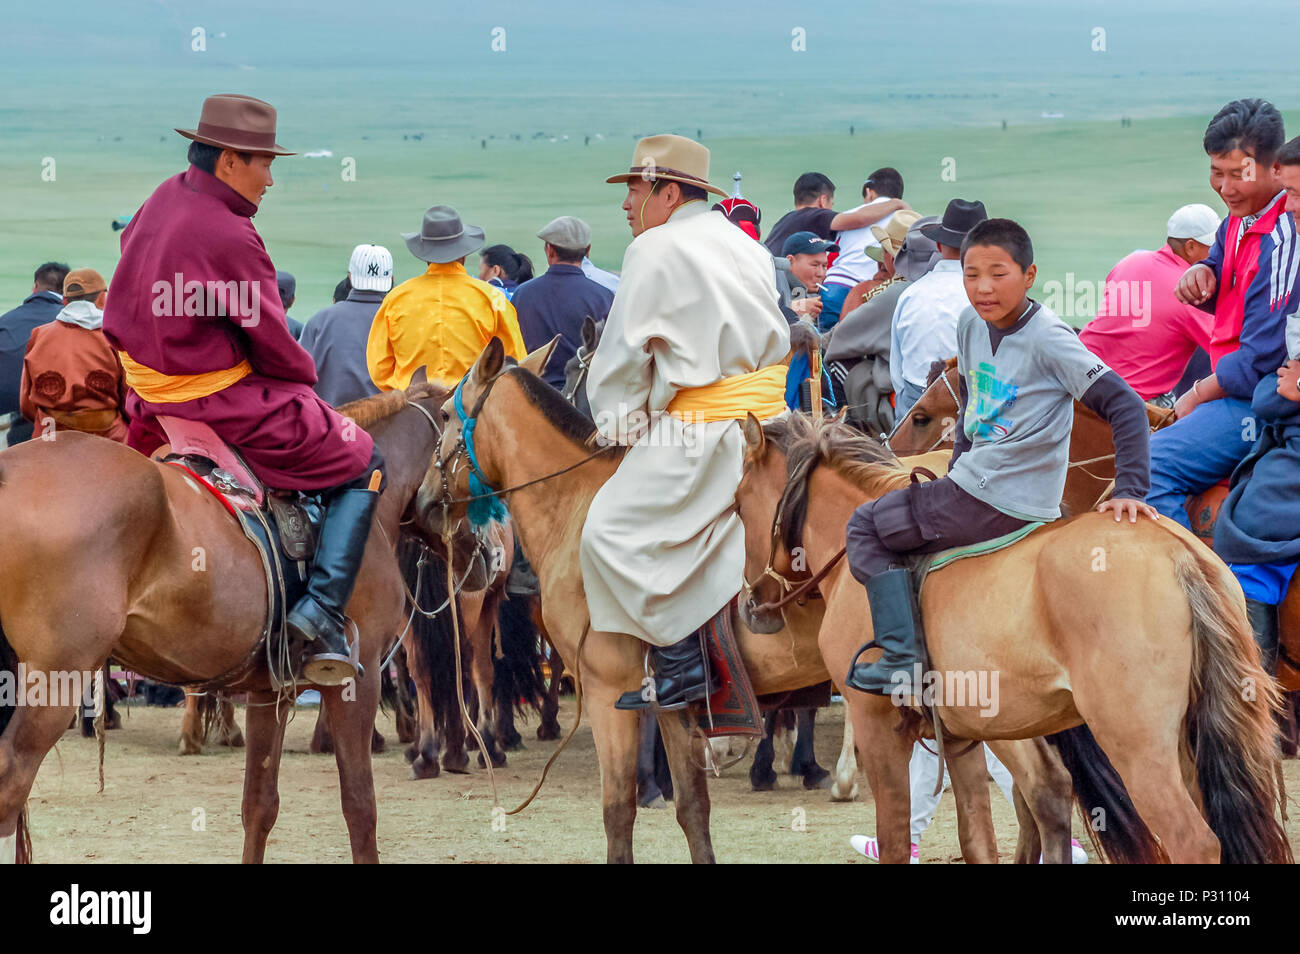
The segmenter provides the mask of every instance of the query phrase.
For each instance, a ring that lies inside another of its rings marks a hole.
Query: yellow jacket
[[[468,275],[462,263],[430,264],[425,274],[399,284],[386,296],[374,317],[367,344],[367,363],[372,380],[380,390],[406,389],[418,367],[427,366],[428,380],[452,388],[469,369],[493,335],[501,339],[508,355],[521,360],[526,353],[515,310],[501,290]]]

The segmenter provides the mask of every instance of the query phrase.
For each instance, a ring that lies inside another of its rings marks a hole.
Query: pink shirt
[[[1196,347],[1208,348],[1214,315],[1178,301],[1174,294],[1178,280],[1189,266],[1166,245],[1155,251],[1137,250],[1120,261],[1109,273],[1096,317],[1080,332],[1080,341],[1121,377],[1146,401],[1170,391],[1179,381]]]

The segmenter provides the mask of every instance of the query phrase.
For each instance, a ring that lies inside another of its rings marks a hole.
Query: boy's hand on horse
[[[1136,523],[1138,514],[1143,513],[1153,520],[1157,520],[1159,516],[1158,512],[1152,507],[1141,501],[1130,498],[1111,498],[1098,505],[1098,512],[1114,511],[1116,522],[1120,522],[1127,513],[1130,523]]]

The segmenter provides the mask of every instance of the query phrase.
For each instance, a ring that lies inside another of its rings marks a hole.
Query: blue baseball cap
[[[836,252],[840,250],[838,245],[823,238],[810,231],[802,231],[791,234],[785,241],[782,247],[782,255],[805,254],[818,254],[824,252]]]

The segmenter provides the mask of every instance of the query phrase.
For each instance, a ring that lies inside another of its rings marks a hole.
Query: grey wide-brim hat
[[[402,237],[413,255],[424,262],[444,264],[457,261],[482,248],[485,243],[483,228],[464,225],[455,209],[449,206],[440,205],[429,208],[424,215],[420,232],[402,233]]]
[[[924,234],[924,229],[942,221],[936,216],[927,216],[917,220],[909,227],[906,237],[895,256],[894,265],[896,274],[908,281],[914,281],[930,271],[940,259],[938,247],[934,240]]]

